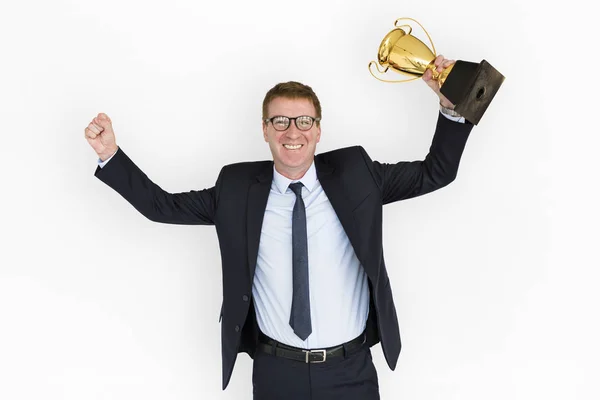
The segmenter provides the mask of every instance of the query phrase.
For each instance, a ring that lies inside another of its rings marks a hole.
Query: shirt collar
[[[278,191],[282,194],[286,192],[290,184],[297,182],[301,182],[306,189],[310,192],[312,191],[317,181],[316,170],[314,160],[311,165],[307,171],[302,178],[296,180],[292,180],[282,175],[275,169],[275,165],[273,165],[273,182]]]

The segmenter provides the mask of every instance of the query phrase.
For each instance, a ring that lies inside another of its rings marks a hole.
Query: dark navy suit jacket
[[[227,387],[238,353],[245,352],[254,357],[259,331],[252,300],[252,284],[257,258],[262,223],[273,176],[273,161],[237,163],[223,167],[214,186],[208,189],[178,193],[168,193],[152,182],[120,148],[108,164],[96,169],[95,176],[117,191],[141,213],[152,221],[175,224],[215,225],[221,250],[223,283],[223,303],[221,313],[223,390]],[[380,342],[387,362],[391,370],[395,368],[401,347],[398,322],[382,248],[382,206],[389,203],[422,195],[445,186],[455,179],[462,153],[473,124],[452,122],[440,114],[429,153],[424,160],[391,164],[373,161],[361,146],[340,149],[316,155],[314,160],[318,178],[338,217],[368,277],[370,292],[370,309],[367,325],[367,340],[370,346]]]

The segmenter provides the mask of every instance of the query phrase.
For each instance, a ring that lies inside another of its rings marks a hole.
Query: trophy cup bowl
[[[394,24],[395,28],[384,37],[379,47],[377,61],[369,62],[369,71],[377,79],[384,82],[396,83],[412,81],[423,76],[427,69],[432,70],[432,77],[440,86],[441,93],[455,105],[455,110],[462,115],[470,122],[474,124],[478,123],[505,78],[484,59],[480,64],[459,60],[454,64],[444,69],[441,73],[437,72],[434,63],[436,56],[435,46],[428,33],[419,22],[411,18],[399,18]],[[409,20],[415,22],[423,29],[431,44],[432,49],[412,34],[412,27],[408,24],[397,26],[400,20]],[[392,81],[380,78],[373,73],[371,66],[375,66],[380,74],[385,74],[390,70],[409,77],[408,79]]]

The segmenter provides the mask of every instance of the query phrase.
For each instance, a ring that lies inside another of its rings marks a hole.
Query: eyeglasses
[[[275,116],[264,120],[265,123],[271,122],[275,130],[279,131],[283,131],[287,130],[290,125],[290,121],[294,120],[295,125],[298,129],[302,131],[306,131],[311,129],[315,121],[320,121],[320,118],[314,118],[310,116],[301,116],[290,118],[292,117],[280,116]]]

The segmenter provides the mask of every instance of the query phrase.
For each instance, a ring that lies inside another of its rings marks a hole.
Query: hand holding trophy
[[[378,62],[373,61],[369,62],[369,70],[374,77],[380,81],[393,83],[410,81],[420,78],[425,75],[424,80],[437,92],[429,77],[439,86],[440,97],[444,106],[444,97],[451,103],[455,105],[454,110],[463,116],[470,122],[474,124],[478,123],[504,80],[504,76],[484,60],[478,64],[473,62],[444,60],[441,56],[436,57],[435,47],[428,33],[419,22],[411,18],[398,18],[394,24],[395,28],[386,35],[382,41],[378,53]],[[432,49],[412,35],[412,28],[409,24],[398,25],[398,21],[408,20],[417,23],[423,30],[431,43]],[[394,81],[378,78],[371,69],[374,64],[380,74],[384,74],[390,69],[401,74],[408,75],[409,79]]]
[[[451,67],[456,61],[454,60],[445,59],[443,55],[439,55],[433,60],[433,69],[427,69],[424,73],[422,77],[424,81],[436,94],[440,99],[440,105],[446,108],[454,110],[455,105],[451,102],[441,93],[439,81],[433,78],[433,71],[436,71],[437,73],[441,73],[447,68]]]

